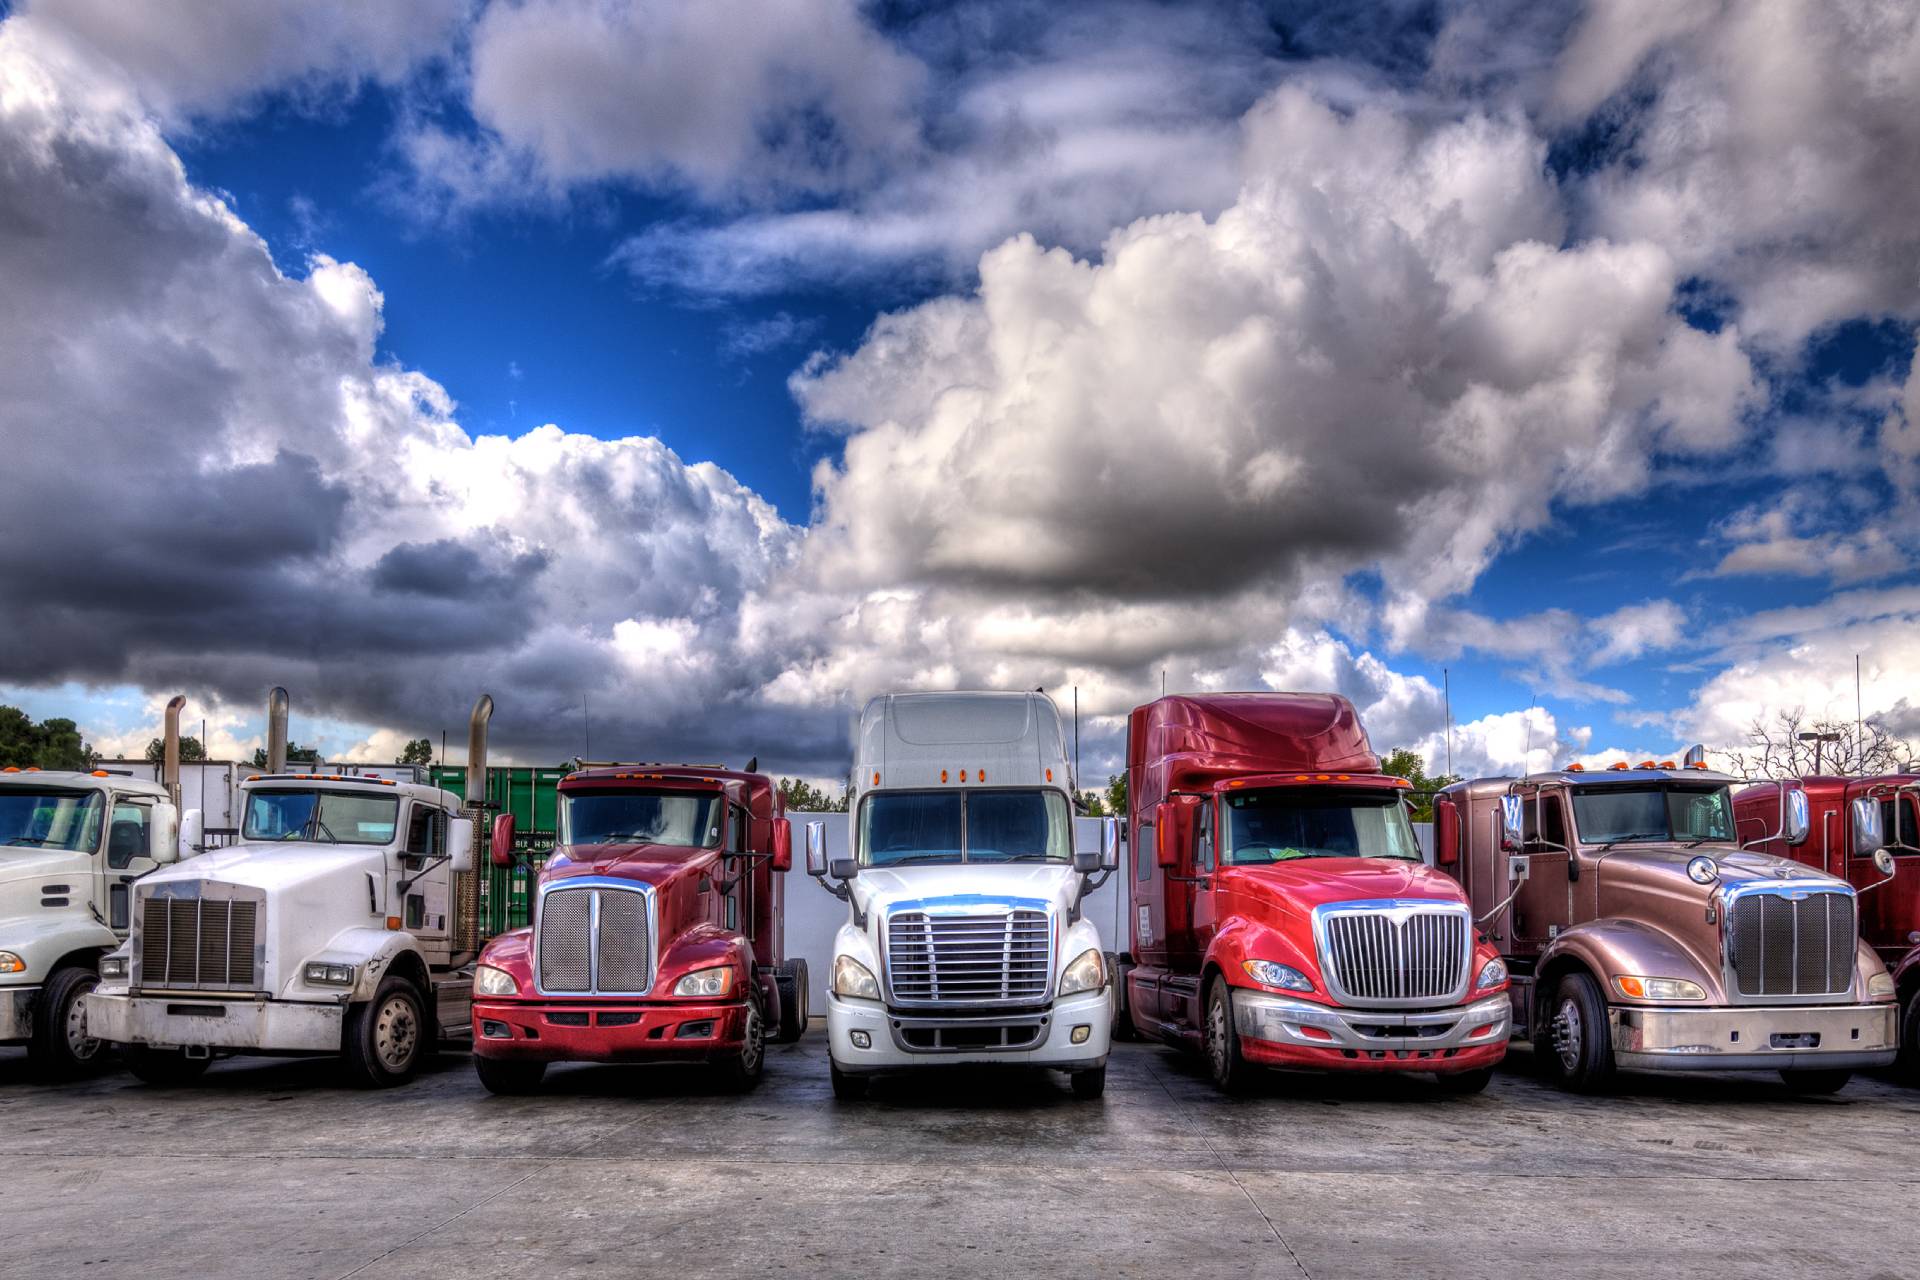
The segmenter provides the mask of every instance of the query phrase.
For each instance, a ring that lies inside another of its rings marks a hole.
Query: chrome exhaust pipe
[[[488,725],[494,709],[493,701],[490,695],[482,694],[476,702],[470,717],[469,738],[467,758],[465,798],[467,808],[485,804],[487,796],[487,759]]]
[[[168,793],[170,801],[177,810],[181,801],[180,766],[180,716],[186,701],[184,695],[175,695],[167,704],[165,710],[163,738],[163,755],[161,781]]]
[[[285,688],[276,686],[269,691],[267,717],[266,773],[271,774],[283,773],[286,769],[288,745],[288,721],[290,706],[290,696]]]

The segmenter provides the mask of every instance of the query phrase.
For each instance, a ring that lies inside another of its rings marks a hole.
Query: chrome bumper
[[[341,1050],[345,1006],[259,1000],[216,1000],[183,995],[167,997],[128,996],[122,988],[118,993],[85,995],[89,1034],[110,1043],[147,1045],[153,1047],[265,1052],[337,1053]]]
[[[32,1034],[32,1015],[41,991],[39,986],[0,989],[0,1042],[15,1042],[29,1040]]]
[[[1615,1060],[1621,1067],[1666,1070],[1790,1069],[1859,1069],[1891,1064],[1897,1051],[1897,1005],[1889,1003],[1845,1006],[1675,1008],[1612,1007],[1608,1014]]]
[[[1510,1005],[1506,993],[1463,1006],[1414,1012],[1375,1012],[1338,1008],[1236,988],[1230,991],[1237,1030],[1242,1037],[1319,1049],[1349,1049],[1362,1052],[1399,1051],[1444,1051],[1472,1045],[1505,1044],[1510,1030]]]

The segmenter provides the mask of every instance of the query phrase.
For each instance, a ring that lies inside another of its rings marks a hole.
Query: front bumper
[[[30,1039],[32,1034],[32,1016],[40,995],[41,987],[33,986],[0,989],[0,1043],[18,1042]]]
[[[1238,988],[1230,988],[1235,1023],[1246,1059],[1263,1065],[1339,1070],[1413,1071],[1450,1073],[1491,1066],[1504,1058],[1510,1029],[1510,1001],[1504,992],[1466,1005],[1434,1010],[1377,1012],[1335,1007]]]
[[[1863,1069],[1889,1065],[1897,1054],[1897,1005],[1887,1003],[1866,1005],[1786,1007],[1650,1008],[1618,1006],[1608,1009],[1614,1058],[1620,1067],[1657,1070],[1808,1069]]]
[[[160,1048],[206,1049],[245,1053],[338,1053],[342,1047],[345,1010],[342,1004],[314,1004],[252,999],[218,1000],[186,995],[158,996],[95,993],[85,996],[88,1031],[95,1037],[113,1044],[134,1044]]]
[[[707,1057],[742,1048],[746,1037],[747,1004],[640,1003],[479,1000],[473,1007],[473,1052],[480,1057],[527,1062],[581,1061],[615,1063]]]
[[[1048,1008],[1024,1012],[892,1011],[882,1003],[828,996],[829,1053],[833,1063],[845,1074],[869,1074],[936,1065],[1007,1065],[1075,1071],[1103,1066],[1108,1056],[1113,1013],[1111,987],[1058,999]],[[986,1047],[981,1041],[1020,1044],[1018,1048]],[[864,1047],[855,1042],[855,1032],[867,1040]]]

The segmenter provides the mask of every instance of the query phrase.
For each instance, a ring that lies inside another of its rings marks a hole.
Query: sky
[[[177,692],[219,756],[252,752],[270,685],[292,690],[294,737],[339,758],[391,758],[407,738],[459,733],[477,694],[492,693],[497,759],[608,758],[742,761],[822,780],[845,775],[857,706],[889,689],[1041,686],[1082,712],[1083,784],[1119,770],[1127,710],[1162,690],[1334,689],[1354,699],[1375,741],[1468,775],[1740,746],[1752,722],[1791,710],[1919,737],[1920,372],[1920,12],[1898,0],[1746,5],[1704,0],[1423,0],[1375,5],[747,2],[20,0],[0,14],[0,608],[0,702],[77,720],[97,750],[139,752]]]

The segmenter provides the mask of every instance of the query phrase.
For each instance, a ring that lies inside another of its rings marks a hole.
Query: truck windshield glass
[[[861,805],[859,843],[860,859],[868,866],[967,862],[984,863],[1066,861],[1071,857],[1072,831],[1067,802],[1059,792],[1037,790],[893,791],[870,794]]]
[[[398,797],[311,790],[249,790],[242,835],[245,840],[273,842],[298,840],[350,844],[384,845],[392,842],[397,828]]]
[[[687,847],[717,847],[720,842],[724,808],[720,793],[611,791],[575,793],[566,795],[566,841],[575,845],[647,844]]]
[[[91,853],[97,846],[102,812],[102,798],[99,792],[32,791],[9,788],[0,789],[0,858],[14,851],[44,849]]]
[[[1662,841],[1731,841],[1735,838],[1729,788],[1691,789],[1660,787],[1577,788],[1571,793],[1579,840],[1588,844]]]
[[[1224,860],[1229,865],[1257,865],[1312,857],[1380,857],[1419,861],[1421,856],[1398,792],[1378,791],[1331,793],[1318,789],[1286,789],[1234,793],[1227,796],[1227,838]]]

